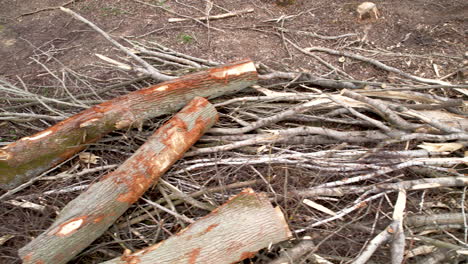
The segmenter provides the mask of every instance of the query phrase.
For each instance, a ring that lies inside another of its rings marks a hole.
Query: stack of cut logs
[[[158,84],[97,105],[32,136],[23,138],[0,149],[0,187],[7,189],[14,188],[57,166],[113,130],[126,128],[148,119],[181,110],[162,126],[127,160],[114,171],[105,176],[68,204],[49,228],[18,251],[24,263],[65,263],[70,260],[100,236],[170,168],[218,119],[216,108],[206,100],[239,91],[255,83],[258,78],[255,66],[250,60],[211,69]],[[266,196],[246,189],[207,216],[197,221],[174,236],[151,247],[110,260],[105,263],[232,263],[250,257],[264,247],[287,239],[292,235],[279,208],[273,208]]]

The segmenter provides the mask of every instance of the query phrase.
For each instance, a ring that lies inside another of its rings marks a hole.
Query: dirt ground
[[[174,13],[192,17],[205,16],[206,2],[197,0],[145,1],[160,7],[150,7],[138,1],[124,0],[93,1],[89,0],[68,1],[64,0],[0,0],[0,77],[18,85],[24,84],[44,94],[55,94],[56,80],[49,74],[48,69],[60,76],[66,67],[101,85],[130,79],[138,75],[106,67],[94,54],[102,54],[112,58],[128,61],[126,56],[88,26],[57,9],[49,8],[64,5],[80,14],[117,39],[121,37],[139,41],[156,42],[182,53],[223,63],[249,58],[278,70],[305,71],[319,75],[327,74],[330,70],[310,57],[306,56],[285,42],[281,35],[280,28],[289,29],[283,35],[302,48],[317,46],[338,49],[350,44],[357,51],[377,56],[385,63],[421,77],[433,78],[437,75],[445,76],[458,68],[468,47],[468,2],[461,0],[440,1],[430,0],[389,0],[375,1],[381,14],[379,19],[368,18],[359,20],[355,9],[362,1],[318,0],[314,1],[298,0],[289,5],[282,6],[271,0],[214,0],[210,15],[252,8],[253,12],[230,18],[211,21],[204,25],[192,21],[169,23],[168,18],[178,17]],[[7,208],[1,214],[0,238],[5,233],[16,235],[0,248],[0,263],[20,263],[14,250],[28,243],[31,235],[50,223],[47,218],[53,219],[55,210],[39,217],[34,213]],[[322,58],[344,70],[355,79],[392,81],[395,76],[371,66],[349,60],[339,61],[340,57],[322,54]],[[10,142],[36,131],[12,123],[0,122],[0,142]],[[293,33],[294,30],[312,32],[324,36],[335,36],[352,33],[356,34],[343,41],[330,40]],[[0,97],[0,108],[15,104]],[[23,225],[9,223],[19,216]],[[73,263],[91,263],[85,258]],[[72,87],[73,93],[79,94],[81,89]],[[45,128],[47,124],[37,124],[36,128]],[[58,207],[62,207],[66,201],[59,201]],[[31,230],[26,236],[24,230]],[[437,73],[433,68],[437,64]]]

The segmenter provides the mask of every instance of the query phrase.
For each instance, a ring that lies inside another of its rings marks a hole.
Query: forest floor
[[[368,83],[403,88],[417,84],[398,74],[347,56],[338,56],[323,52],[314,52],[312,57],[305,48],[322,47],[370,57],[411,75],[458,84],[464,91],[444,88],[425,89],[420,92],[455,100],[466,100],[468,54],[468,5],[466,1],[404,0],[376,1],[380,16],[359,19],[356,8],[362,1],[318,0],[314,1],[298,0],[283,6],[272,0],[159,1],[147,0],[68,1],[64,0],[0,0],[0,79],[31,93],[52,98],[98,92],[102,87],[134,80],[143,76],[119,69],[98,58],[95,54],[130,63],[128,57],[88,26],[56,8],[64,5],[91,21],[121,43],[130,46],[124,39],[149,47],[161,45],[183,54],[220,63],[249,59],[274,71],[299,72],[334,80],[363,82],[358,88],[365,88]],[[323,171],[282,164],[250,164],[244,167],[228,166],[198,171],[188,178],[169,172],[165,177],[175,177],[173,183],[180,189],[189,193],[203,186],[207,188],[258,179],[258,173],[266,178],[251,185],[254,190],[282,198],[275,201],[288,217],[292,230],[307,229],[296,235],[297,242],[306,235],[321,246],[307,251],[323,256],[333,263],[347,263],[357,256],[375,235],[388,224],[396,197],[395,193],[376,198],[367,205],[341,219],[312,228],[306,227],[328,216],[303,205],[298,197],[288,197],[289,192],[326,182]],[[37,210],[0,202],[0,263],[21,263],[16,251],[46,229],[66,203],[78,195],[81,191],[71,191],[64,194],[40,195],[47,191],[88,185],[110,170],[104,170],[77,177],[76,172],[93,167],[121,163],[163,119],[156,119],[144,126],[148,131],[126,131],[113,133],[87,150],[101,157],[97,165],[84,162],[77,157],[50,174],[55,175],[65,172],[75,176],[58,181],[40,181],[8,198],[36,196],[28,201],[43,205],[45,209]],[[40,104],[28,105],[31,101],[21,99],[19,95],[0,89],[0,147],[41,130],[55,123],[54,119],[11,117],[8,113],[20,113],[69,116],[82,110],[70,108],[54,111]],[[144,236],[154,243],[181,229],[176,222],[163,227],[169,233],[144,228],[155,224],[148,220],[142,225],[127,229],[117,224],[70,263],[98,263],[117,256],[126,248],[136,250],[149,245],[137,239]],[[443,214],[464,212],[466,187],[449,187],[440,189],[408,192],[406,214]],[[275,92],[300,93],[321,91],[339,94],[341,90],[297,83],[293,80],[265,80],[260,84]],[[355,145],[290,143],[265,144],[275,152],[281,149],[288,153],[306,153],[324,150],[358,150]],[[467,221],[459,228],[423,230],[424,234],[466,248]],[[137,82],[85,98],[84,104],[90,105],[156,83],[147,77]],[[290,107],[290,102],[252,110],[255,104],[243,109],[224,108],[219,111],[227,116],[241,116],[246,120],[269,111],[276,113]],[[264,251],[244,263],[267,263],[296,242],[280,245]],[[339,199],[335,198],[315,200],[338,212],[354,202],[359,195]],[[384,176],[384,181],[418,179],[423,177],[414,170],[400,170]],[[147,57],[163,72],[172,75],[184,75],[188,70]],[[221,204],[240,189],[233,189],[199,198],[213,204]],[[250,9],[242,15],[205,22],[192,18]],[[389,245],[384,245],[370,258],[375,263],[390,263]],[[388,151],[416,150],[421,140],[385,146]],[[323,122],[303,119],[284,120],[272,128],[290,127],[292,122],[296,124],[319,125]],[[178,210],[195,219],[207,214],[183,203]],[[240,154],[234,152],[199,155],[193,158],[227,158]],[[418,256],[405,255],[406,263],[417,263],[435,252],[429,251]],[[234,96],[218,99],[218,103],[228,99],[251,95],[262,96],[259,90],[250,89]],[[336,123],[328,127],[339,130],[359,130],[359,125]],[[465,157],[466,139],[460,141],[463,147],[450,153],[452,158]],[[259,154],[262,150],[257,146],[240,150],[241,154]],[[466,175],[466,167],[463,163],[450,166],[460,175]],[[423,247],[420,241],[407,240],[406,250]],[[124,222],[145,202],[140,202],[118,221]],[[160,224],[175,220],[169,215],[158,215]],[[310,253],[296,263],[315,263]],[[173,166],[179,171],[191,158],[186,158]],[[458,109],[458,116],[466,116],[466,101]],[[189,17],[188,21],[171,23],[169,18]],[[358,148],[373,149],[377,143],[360,144]],[[156,197],[160,193],[155,189],[148,197]],[[220,122],[224,127],[230,122],[226,118]],[[321,116],[329,110],[322,110],[316,113]],[[386,159],[384,154],[373,158]],[[376,119],[379,114],[368,114]],[[131,230],[139,230],[139,236]]]

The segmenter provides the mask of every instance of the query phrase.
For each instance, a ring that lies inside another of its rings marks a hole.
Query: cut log
[[[218,117],[216,110],[205,98],[197,97],[190,102],[187,106],[155,132],[133,155],[114,171],[105,176],[98,182],[90,186],[88,190],[83,193],[66,205],[50,228],[20,250],[19,253],[24,263],[65,263],[75,256],[108,229],[110,225],[127,210],[129,206],[133,203],[176,161],[200,138],[202,134],[214,124]]]
[[[164,241],[137,252],[107,261],[101,264],[112,264],[135,263],[141,264],[166,263],[183,263],[224,264],[234,263],[254,256],[258,250],[287,239],[291,237],[291,233],[285,220],[284,216],[279,208],[273,208],[268,199],[265,195],[255,193],[248,188],[205,217],[192,224],[186,229]]]
[[[133,124],[138,124],[143,120],[175,112],[184,106],[192,99],[197,96],[213,98],[241,90],[255,83],[258,78],[255,66],[252,61],[244,61],[233,64],[227,65],[188,75],[119,97],[95,106],[82,112],[30,137],[25,137],[0,149],[0,189],[11,189],[64,161],[85,148],[86,144],[94,142],[113,130],[125,128]]]

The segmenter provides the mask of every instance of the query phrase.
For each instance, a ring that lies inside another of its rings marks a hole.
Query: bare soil
[[[161,8],[147,6],[136,1],[124,0],[90,1],[78,0],[66,5],[118,39],[122,37],[140,41],[156,42],[182,53],[223,63],[249,58],[278,70],[307,71],[317,75],[327,74],[329,70],[314,59],[303,54],[284,41],[278,28],[312,32],[325,36],[335,36],[351,33],[357,34],[346,41],[324,39],[287,32],[283,35],[302,48],[315,46],[339,48],[354,42],[353,47],[362,52],[379,50],[386,54],[379,57],[381,61],[415,75],[430,78],[435,77],[434,64],[438,65],[440,77],[449,74],[459,67],[467,50],[468,12],[468,2],[461,0],[442,1],[430,0],[388,0],[375,2],[381,14],[381,18],[359,20],[355,9],[362,1],[318,0],[314,1],[298,0],[291,5],[281,6],[270,0],[216,0],[210,14],[253,8],[254,12],[237,17],[211,21],[204,26],[194,21],[169,23],[168,19],[176,16]],[[81,74],[101,86],[136,77],[135,73],[126,73],[103,65],[94,54],[102,54],[115,59],[128,60],[126,56],[89,27],[57,9],[43,10],[49,7],[59,6],[69,2],[65,0],[0,0],[0,77],[19,85],[24,84],[45,93],[54,93],[55,82],[44,66],[59,76],[67,68]],[[0,236],[7,234],[16,235],[0,248],[0,263],[20,263],[15,251],[47,227],[60,209],[73,197],[59,198],[53,207],[40,214],[30,210],[2,206],[0,213]],[[356,79],[392,81],[393,75],[368,65],[349,60],[339,62],[339,57],[321,54],[322,58],[345,71]],[[198,17],[205,15],[205,1],[157,1],[146,1],[185,16]],[[8,122],[0,122],[0,142],[9,142],[36,131]],[[97,263],[122,249],[117,246],[110,250],[104,247],[101,252],[90,246],[91,257],[82,255],[71,263]],[[0,109],[13,103],[0,97]],[[317,237],[329,235],[323,230],[313,235]],[[35,128],[46,128],[47,124],[38,122]],[[342,238],[348,242],[359,237],[354,233],[353,237]],[[79,94],[81,88],[71,87],[74,93]],[[243,175],[240,171],[239,179],[248,179],[249,175]],[[36,191],[51,187],[37,186]]]

